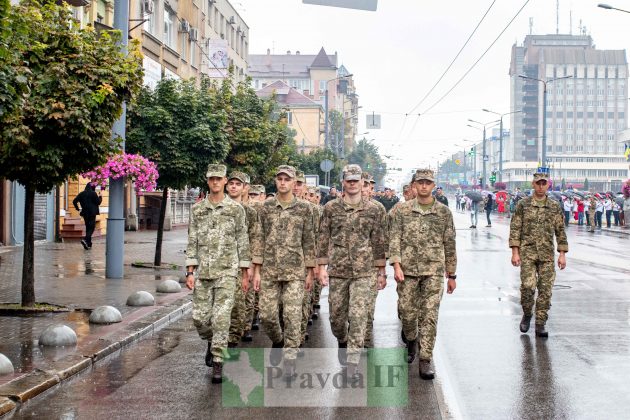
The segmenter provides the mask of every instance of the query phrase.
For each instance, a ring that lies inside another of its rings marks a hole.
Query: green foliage
[[[324,185],[325,173],[320,168],[320,163],[327,158],[335,163],[330,175],[331,185],[335,185],[339,186],[343,166],[347,163],[343,160],[338,160],[331,150],[317,149],[312,151],[308,154],[297,154],[291,163],[308,175],[319,175],[320,184]]]
[[[206,169],[209,163],[224,161],[228,152],[227,133],[226,129],[227,113],[218,98],[221,93],[216,85],[205,78],[198,87],[194,81],[180,81],[172,79],[162,79],[153,90],[143,88],[136,103],[130,110],[128,117],[129,126],[126,147],[128,152],[142,154],[157,164],[159,173],[158,188],[162,189],[167,188],[180,189],[186,186],[204,186]]]
[[[363,170],[369,172],[374,178],[378,184],[380,184],[387,171],[387,165],[382,159],[379,153],[378,147],[370,141],[362,138],[355,146],[347,158],[349,164],[359,164]]]
[[[130,100],[139,89],[143,75],[138,43],[130,44],[127,56],[119,49],[120,31],[96,33],[90,26],[82,30],[72,17],[69,8],[48,1],[26,0],[18,6],[6,7],[6,0],[2,0],[0,7],[2,11],[0,29],[0,177],[19,182],[29,188],[44,193],[70,176],[89,170],[103,163],[106,158],[118,145],[110,140],[112,124],[121,114],[122,101]]]
[[[588,191],[590,187],[588,178],[585,178],[583,188],[584,191]]]

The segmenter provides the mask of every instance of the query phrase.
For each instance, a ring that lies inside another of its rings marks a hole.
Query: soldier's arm
[[[390,264],[401,264],[401,245],[400,241],[402,232],[402,212],[399,210],[394,213],[388,235],[389,237],[389,246],[388,248]]]
[[[321,217],[318,237],[317,258],[317,263],[320,265],[328,265],[328,255],[330,239],[330,229],[331,223],[330,210],[329,206],[325,206],[323,212],[322,219]]]
[[[236,225],[235,231],[237,243],[237,248],[239,263],[239,267],[242,269],[248,269],[250,265],[251,261],[249,238],[246,216],[244,208],[242,206],[238,206],[235,217]]]
[[[564,216],[562,213],[562,209],[558,207],[558,211],[554,212],[554,227],[557,245],[557,251],[560,253],[564,253],[568,252],[568,242],[564,222]]]
[[[199,265],[198,258],[198,222],[197,217],[194,211],[191,214],[190,222],[188,228],[188,242],[186,250],[186,258],[185,265],[188,270]]]
[[[384,267],[386,263],[386,245],[385,228],[381,215],[376,215],[370,237],[373,253],[374,267]]]
[[[316,263],[316,250],[315,237],[312,213],[309,207],[308,216],[303,218],[302,240],[302,244],[305,266],[307,269],[311,269],[315,267]]]
[[[510,225],[509,244],[509,248],[520,248],[523,225],[523,221],[524,211],[523,201],[520,201],[517,205],[516,209],[512,217]]]
[[[443,240],[445,256],[445,268],[447,273],[452,274],[456,273],[457,264],[456,245],[456,233],[452,214],[449,210],[447,213],[447,217]]]
[[[264,246],[264,224],[265,208],[261,206],[256,213],[256,222],[254,226],[254,230],[252,236],[251,252],[252,258],[252,262],[256,267],[263,264]]]

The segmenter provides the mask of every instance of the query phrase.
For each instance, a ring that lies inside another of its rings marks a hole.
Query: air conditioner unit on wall
[[[154,10],[154,0],[143,0],[142,5],[142,10],[144,15],[148,15],[153,14]]]
[[[190,23],[184,19],[182,19],[180,23],[179,30],[179,32],[189,32],[190,30]]]
[[[190,42],[191,41],[197,41],[198,39],[198,29],[196,28],[190,28],[189,35]]]

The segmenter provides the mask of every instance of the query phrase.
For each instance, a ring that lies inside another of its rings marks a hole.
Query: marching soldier
[[[245,211],[242,206],[225,196],[224,189],[227,182],[225,165],[217,164],[209,164],[206,175],[209,191],[207,198],[192,206],[186,253],[186,286],[193,290],[193,322],[201,338],[209,342],[205,360],[207,365],[212,366],[212,383],[222,383],[222,366],[226,350],[235,290],[238,286],[237,280],[239,267],[243,286],[248,280],[247,272],[250,265],[250,252]]]
[[[295,364],[301,337],[302,302],[305,291],[310,291],[315,263],[315,242],[312,212],[310,206],[293,195],[293,186],[296,176],[295,167],[283,165],[277,168],[275,181],[277,190],[277,196],[268,200],[258,209],[258,222],[252,252],[252,260],[255,265],[254,288],[260,291],[260,316],[262,325],[272,342],[270,361],[273,366],[279,365],[284,353],[284,373],[286,378],[293,378],[295,374]],[[279,304],[282,304],[283,325],[281,326],[279,315]],[[305,271],[308,272],[305,282]]]
[[[592,195],[588,197],[589,202],[588,221],[588,232],[595,232],[595,211],[597,203],[595,198],[594,195]]]
[[[535,173],[533,179],[534,195],[519,201],[510,224],[509,246],[512,250],[512,266],[521,267],[520,277],[521,281],[521,303],[523,311],[523,316],[519,325],[521,333],[526,333],[529,329],[534,307],[534,296],[537,289],[538,293],[535,303],[535,334],[539,337],[549,337],[545,325],[547,320],[555,277],[554,260],[554,235],[559,255],[557,263],[561,270],[566,267],[566,259],[565,254],[568,250],[568,243],[565,231],[562,210],[558,202],[547,197],[547,191],[549,186],[547,173]]]
[[[379,207],[362,198],[362,169],[357,165],[352,164],[346,166],[343,171],[344,197],[327,203],[324,207],[319,238],[318,255],[321,282],[324,287],[330,283],[329,292],[330,320],[332,331],[338,341],[340,351],[339,358],[341,364],[346,364],[345,352],[347,351],[348,377],[356,379],[357,367],[363,346],[371,296],[371,289],[374,284],[374,277],[378,276],[378,289],[385,287],[385,236]]]
[[[259,294],[252,286],[246,294],[246,331],[243,337],[243,341],[251,341],[252,337],[250,331],[255,330],[255,331],[259,330],[258,311],[259,313]],[[265,188],[263,185],[252,185],[249,194],[249,205],[256,211],[266,199]]]
[[[316,277],[313,282],[313,289],[311,299],[311,304],[310,309],[311,315],[311,319],[319,319],[320,297],[322,288],[321,284]],[[315,225],[318,230],[323,210],[323,208],[320,204],[321,198],[319,187],[309,187],[308,191],[309,193],[309,199],[314,206],[316,210],[316,217],[315,221],[316,225]]]
[[[435,184],[434,172],[429,169],[421,169],[414,174],[412,182],[417,194],[416,199],[401,204],[395,212],[391,226],[389,251],[390,262],[394,267],[396,281],[398,282],[403,333],[408,349],[408,363],[412,363],[418,350],[420,354],[419,367],[420,378],[428,380],[435,378],[430,364],[436,336],[440,303],[444,288],[444,275],[448,276],[447,293],[452,293],[456,287],[456,261],[455,232],[452,213],[448,208],[434,199],[431,194]]]

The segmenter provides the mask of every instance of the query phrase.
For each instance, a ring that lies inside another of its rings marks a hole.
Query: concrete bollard
[[[57,347],[77,345],[77,334],[69,327],[62,324],[56,324],[48,327],[39,335],[39,344],[45,346]]]
[[[13,374],[14,372],[14,368],[11,361],[4,354],[0,353],[0,376],[5,375]]]
[[[176,293],[181,291],[181,288],[180,283],[174,280],[164,280],[157,285],[156,291],[160,293]]]
[[[105,305],[106,306],[100,306],[94,309],[91,313],[89,318],[89,322],[95,324],[108,324],[117,323],[122,321],[122,316],[119,310],[114,307]]]
[[[126,302],[127,306],[152,306],[155,304],[155,300],[153,296],[149,292],[143,291],[138,291],[131,294],[128,298]]]

